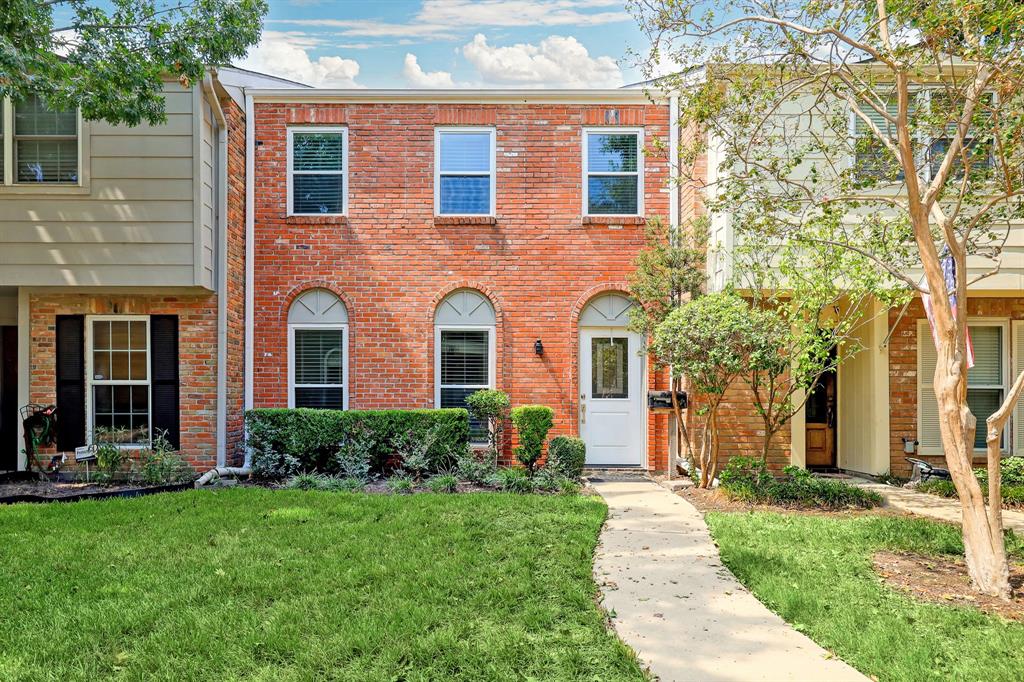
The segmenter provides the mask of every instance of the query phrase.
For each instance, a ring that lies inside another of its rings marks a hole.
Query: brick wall
[[[889,325],[892,332],[889,345],[890,439],[890,470],[894,475],[910,476],[911,466],[906,462],[902,437],[917,438],[917,335],[918,321],[925,318],[922,302],[918,298],[911,303],[901,319],[897,309],[889,312]],[[985,298],[976,297],[968,299],[968,315],[972,317],[990,317],[1017,320],[1024,319],[1024,298]],[[941,456],[920,456],[939,465],[944,460]],[[976,466],[984,464],[984,456],[975,457]],[[1011,343],[1008,338],[1003,343]]]
[[[244,372],[245,354],[244,350],[245,296],[245,151],[246,147],[244,111],[229,97],[223,97],[220,102],[228,123],[228,137],[227,252],[226,256],[227,278],[227,422],[227,445],[226,460],[229,465],[240,464],[244,456]]]
[[[181,452],[192,467],[203,470],[216,464],[216,360],[217,356],[216,311],[216,298],[213,294],[177,295],[37,293],[30,296],[31,359],[30,402],[44,404],[56,403],[55,332],[56,316],[68,314],[100,315],[115,314],[153,315],[158,314],[178,315],[179,319],[180,422]]]
[[[287,404],[287,313],[289,301],[308,287],[324,286],[342,297],[349,309],[350,408],[427,407],[434,405],[433,309],[445,294],[461,286],[478,289],[489,297],[497,312],[497,386],[510,393],[515,404],[544,403],[556,410],[554,434],[577,432],[578,312],[599,292],[625,289],[634,254],[644,245],[644,226],[582,220],[581,126],[618,124],[645,126],[645,143],[668,138],[668,106],[636,106],[363,104],[339,105],[256,104],[256,218],[254,396],[257,407]],[[433,219],[434,127],[442,124],[493,125],[497,131],[497,219],[462,225]],[[349,217],[286,217],[286,125],[316,122],[349,126]],[[645,158],[644,202],[647,216],[668,216],[667,157],[659,151]],[[657,470],[666,468],[665,416],[652,416],[649,421],[649,465]],[[542,339],[545,351],[539,358],[533,351],[534,340]],[[662,386],[652,372],[651,387]]]

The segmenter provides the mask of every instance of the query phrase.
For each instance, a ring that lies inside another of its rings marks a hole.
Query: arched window
[[[599,295],[590,301],[580,315],[579,326],[584,327],[628,327],[629,311],[635,304],[623,294],[611,292]]]
[[[435,313],[435,405],[440,408],[465,407],[465,398],[478,390],[495,387],[495,334],[496,316],[493,306],[479,291],[462,289],[451,293],[439,304]],[[486,442],[487,434],[485,423],[471,422],[471,441]]]
[[[348,314],[344,303],[333,292],[319,288],[305,291],[292,302],[288,316],[288,407],[348,409]]]

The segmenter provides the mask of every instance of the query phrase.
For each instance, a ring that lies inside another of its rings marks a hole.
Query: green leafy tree
[[[684,142],[686,159],[712,150],[716,184],[708,196],[709,211],[730,213],[740,241],[747,226],[765,225],[776,239],[830,245],[860,254],[878,270],[914,292],[931,295],[937,359],[933,385],[938,402],[943,451],[961,502],[966,563],[973,585],[983,593],[1009,598],[1010,590],[999,491],[1000,434],[1024,386],[1024,375],[1017,378],[1001,406],[985,420],[991,484],[988,505],[971,467],[977,423],[967,404],[966,341],[969,285],[998,272],[1009,233],[1024,217],[1024,25],[1024,5],[1016,0],[881,0],[834,4],[817,0],[631,0],[630,4],[651,41],[650,69],[669,60],[679,65],[679,75],[662,80],[658,85],[680,92],[680,125],[703,132]],[[950,292],[945,275],[953,267],[958,274]]]
[[[746,239],[733,251],[734,286],[743,290],[751,305],[751,344],[748,370],[741,376],[751,390],[752,403],[763,423],[761,462],[766,463],[774,438],[805,405],[813,390],[824,374],[836,371],[840,364],[864,350],[862,339],[865,326],[879,315],[887,315],[888,307],[904,304],[910,296],[908,290],[877,270],[865,257],[855,252],[828,244],[805,240],[778,242],[762,236],[765,232],[743,230]]]
[[[489,448],[492,459],[496,465],[504,446],[504,440],[505,426],[510,414],[511,404],[508,394],[502,391],[494,389],[483,389],[469,395],[466,399],[466,403],[473,418],[486,424],[488,430]]]
[[[699,488],[709,488],[717,471],[720,440],[718,414],[719,407],[728,389],[747,368],[751,344],[751,309],[743,299],[730,291],[704,295],[672,311],[654,330],[652,349],[660,360],[670,366],[674,374],[685,376],[694,395],[692,399],[702,420],[702,436],[697,458],[700,471]]]
[[[66,110],[80,108],[83,118],[136,125],[143,121],[153,124],[165,122],[165,104],[161,94],[164,77],[178,78],[186,86],[201,80],[206,67],[226,64],[245,55],[249,47],[258,41],[267,7],[266,0],[6,0],[0,4],[0,96],[18,100],[36,94],[51,108]]]
[[[648,341],[657,327],[672,311],[701,294],[705,287],[707,277],[705,267],[708,239],[707,219],[699,219],[675,229],[658,218],[653,218],[648,225],[645,247],[637,255],[633,263],[634,269],[629,278],[630,294],[636,304],[630,311],[630,329],[642,335]],[[670,379],[674,420],[676,432],[676,450],[672,458],[677,461],[681,451],[694,471],[695,462],[691,440],[677,395],[681,391],[684,377],[674,372]]]

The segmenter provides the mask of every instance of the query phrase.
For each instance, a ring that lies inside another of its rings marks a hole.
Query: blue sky
[[[626,49],[631,48],[643,52],[647,42],[620,0],[271,0],[262,42],[238,65],[319,86],[386,88],[415,87],[614,87],[642,79]]]

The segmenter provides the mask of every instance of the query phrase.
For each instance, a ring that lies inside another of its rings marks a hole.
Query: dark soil
[[[1013,598],[1007,601],[973,592],[963,558],[949,556],[930,556],[908,553],[881,551],[872,555],[874,569],[887,585],[918,600],[937,604],[966,606],[976,608],[987,613],[1018,621],[1024,620],[1024,564],[1011,564],[1011,587],[1014,591]]]
[[[846,516],[881,515],[913,516],[911,514],[882,508],[865,509],[852,507],[847,509],[835,510],[811,509],[796,505],[778,505],[756,504],[732,499],[723,491],[717,488],[713,489],[701,489],[694,487],[683,487],[675,493],[692,504],[704,514],[710,511],[731,512],[770,511],[811,515]]]
[[[148,486],[144,484],[126,482],[107,485],[99,485],[95,483],[39,480],[18,480],[0,483],[0,503],[27,501],[56,501],[81,498],[89,496],[110,496],[129,492],[166,489],[171,486]]]

